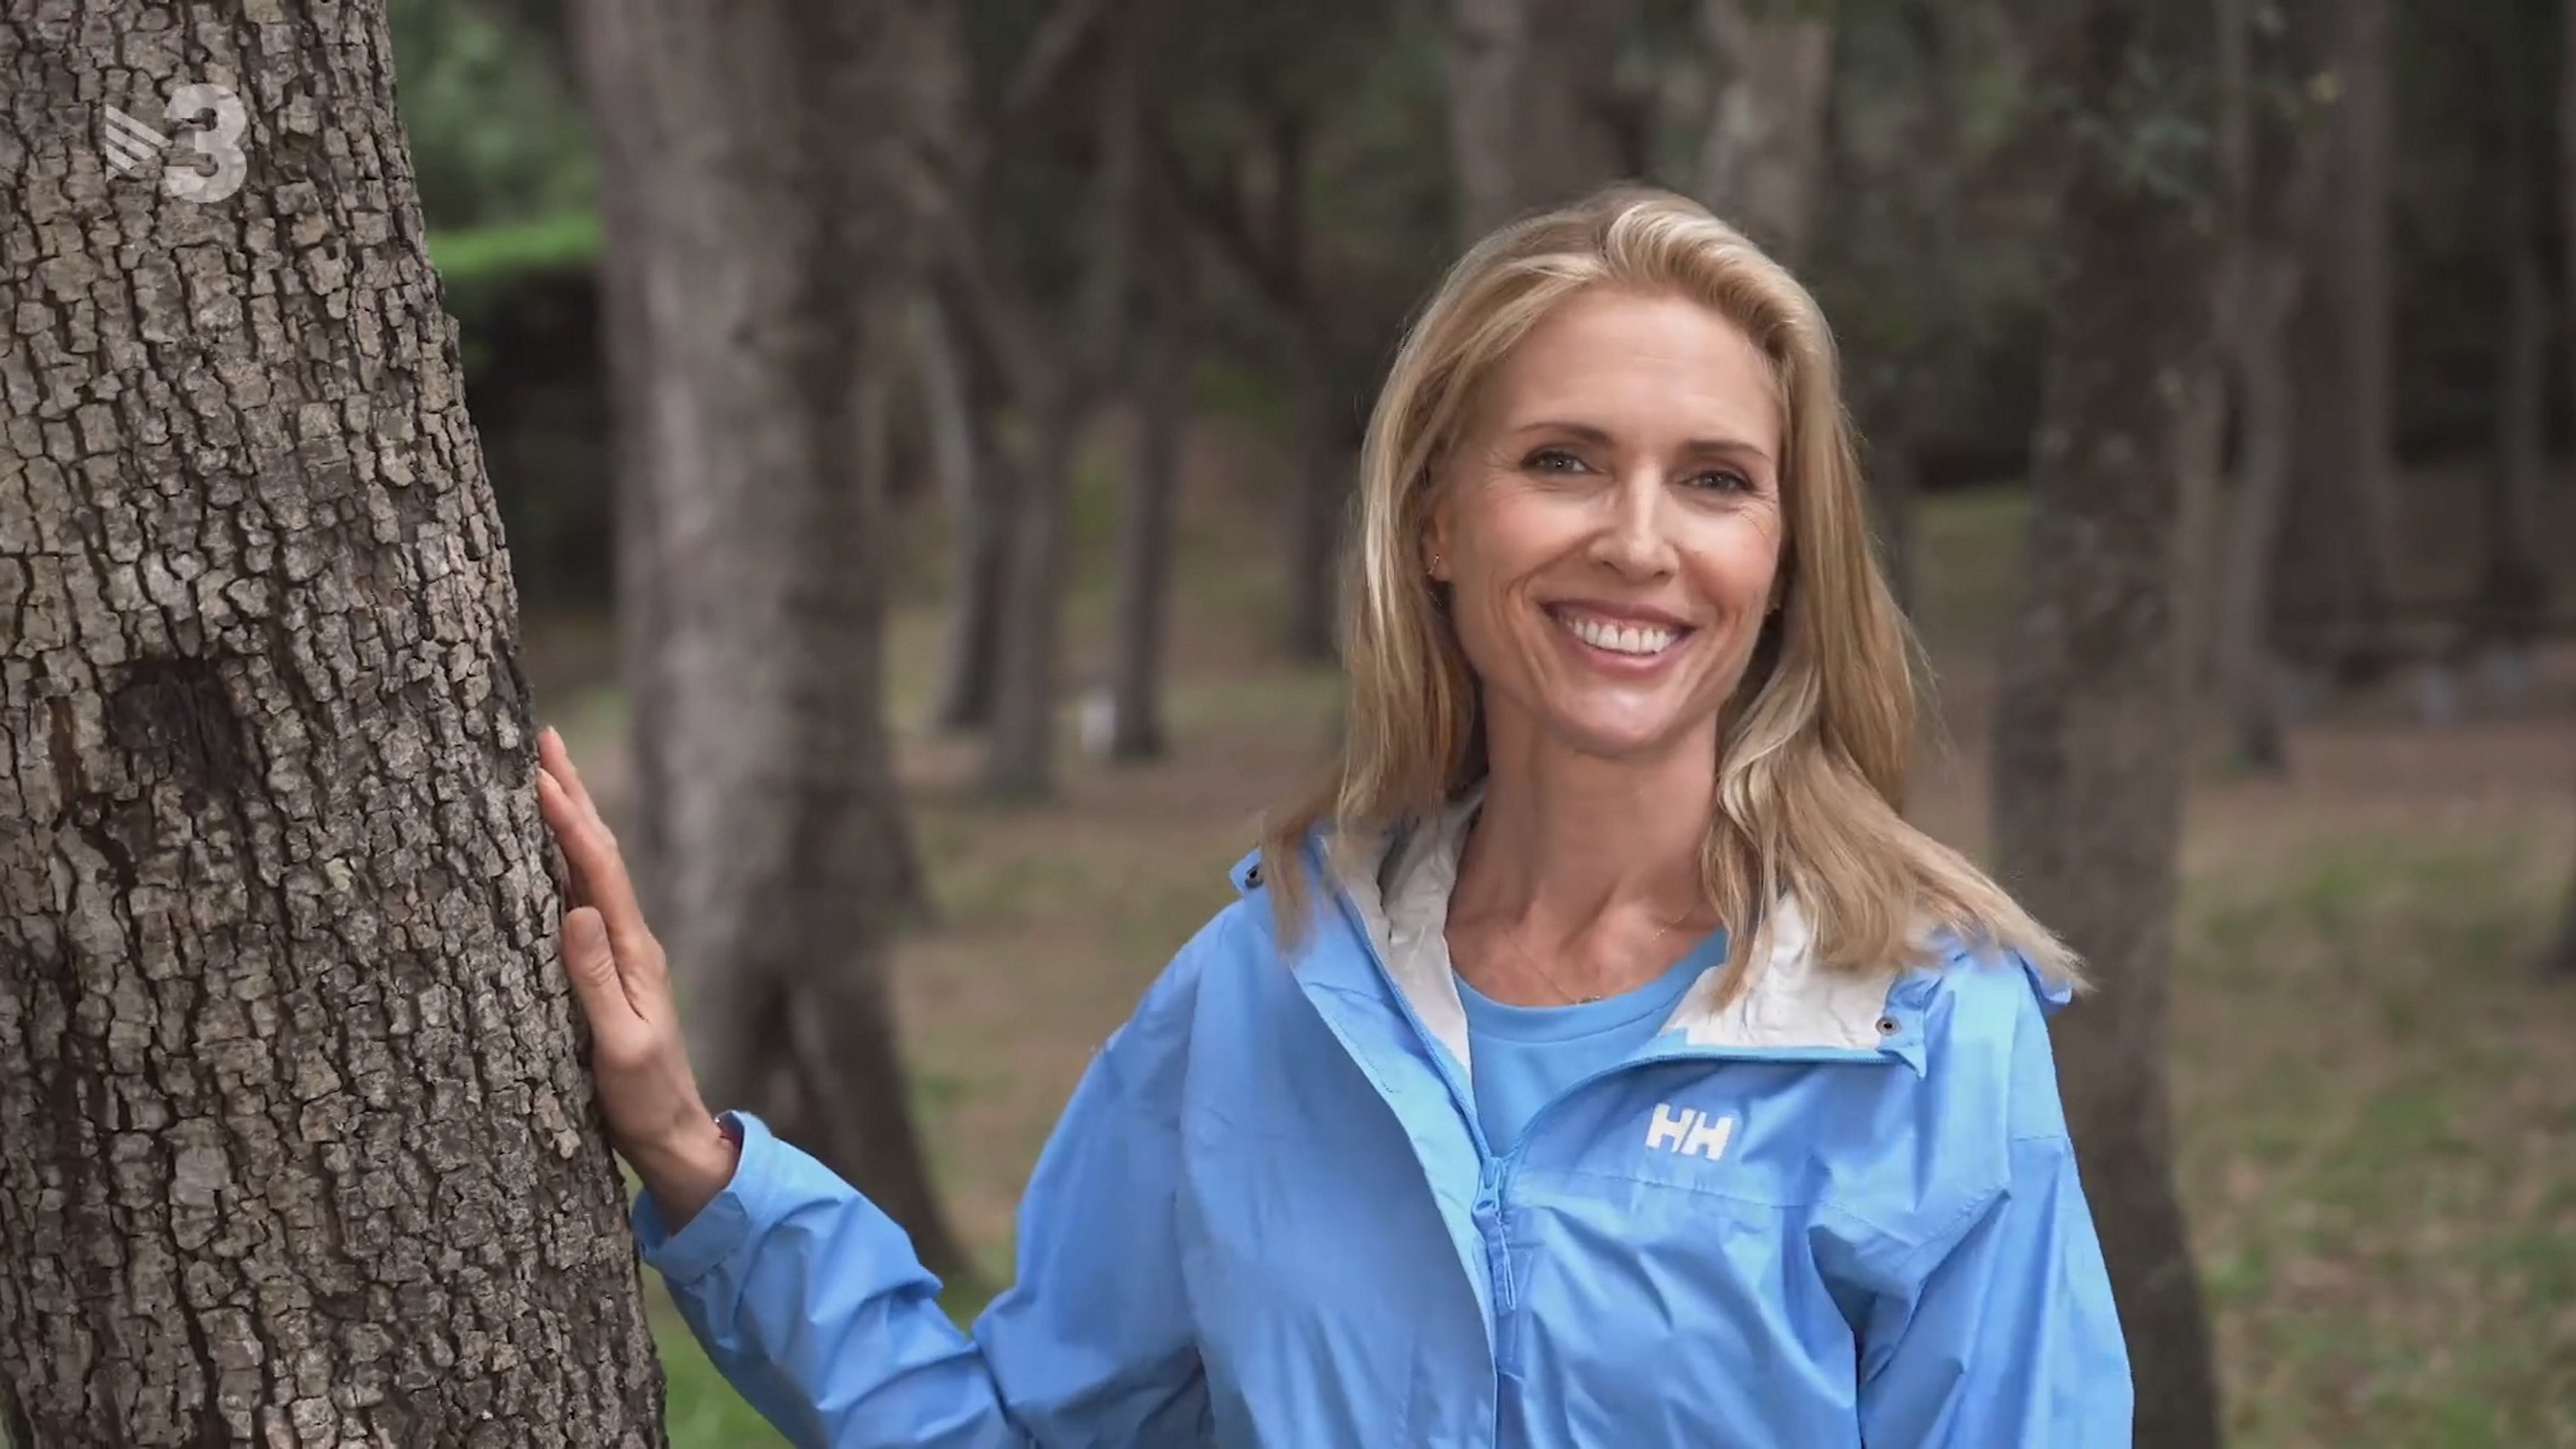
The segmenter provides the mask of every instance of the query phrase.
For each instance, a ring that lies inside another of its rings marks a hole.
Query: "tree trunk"
[[[2061,211],[2026,567],[2029,584],[2006,649],[1994,753],[1996,858],[2006,881],[2088,961],[2098,989],[2062,1018],[2057,1031],[2067,1107],[2134,1363],[2141,1449],[2216,1445],[2220,1421],[2208,1331],[2173,1182],[2167,1058],[2169,978],[2187,750],[2184,655],[2175,625],[2178,534],[2185,474],[2206,462],[2179,454],[2207,434],[2191,426],[2188,379],[2211,363],[2217,230],[2201,211],[2208,180],[2135,167],[2131,158],[2151,137],[2209,132],[2214,30],[2203,11],[2158,0],[2091,0],[2052,10],[2039,62],[2044,90],[2069,98],[2049,121],[2068,142],[2068,172],[2054,184]]]
[[[2497,325],[2498,356],[2494,454],[2489,467],[2485,501],[2483,565],[2470,620],[2472,635],[2484,646],[2515,650],[2530,645],[2547,610],[2548,576],[2539,550],[2545,474],[2544,396],[2550,323],[2549,298],[2537,229],[2538,209],[2522,117],[2510,117],[2513,139],[2504,149],[2498,241],[2505,278],[2504,312]]]
[[[992,426],[999,398],[989,370],[971,353],[972,341],[944,304],[932,300],[921,305],[916,323],[935,465],[949,512],[952,538],[952,602],[949,610],[939,691],[933,714],[935,727],[952,732],[982,728],[991,724],[999,660],[1000,621],[1007,576],[1011,472],[999,453]]]
[[[1698,198],[1791,266],[1803,259],[1813,227],[1822,172],[1833,67],[1835,24],[1829,5],[1793,6],[1759,0],[1700,0],[1701,39],[1709,51],[1718,83],[1700,158]]]
[[[517,664],[517,597],[432,270],[400,125],[382,6],[348,5],[325,23],[258,24],[226,6],[50,3],[0,24],[0,498],[0,1048],[0,1427],[21,1448],[317,1444],[661,1446],[660,1385],[618,1173],[596,1129],[573,1008],[554,960],[561,903],[533,797],[530,698]],[[172,136],[126,175],[105,168],[98,129],[110,104]]]
[[[577,8],[597,134],[652,138],[652,151],[620,143],[604,151],[603,193],[629,229],[609,236],[611,280],[641,288],[642,302],[611,303],[647,328],[642,365],[617,375],[619,415],[645,439],[620,487],[634,549],[624,576],[635,752],[633,812],[653,854],[645,895],[677,969],[693,1056],[711,1102],[754,1107],[888,1208],[934,1267],[954,1272],[965,1260],[938,1211],[917,1146],[884,981],[891,935],[905,907],[908,841],[881,711],[883,425],[868,347],[895,333],[887,279],[909,272],[909,246],[881,170],[881,138],[848,135],[848,117],[888,111],[891,4],[827,6],[816,0],[621,6],[597,0]]]
[[[1018,504],[1008,521],[1008,566],[1004,593],[994,718],[985,756],[984,793],[1005,803],[1044,800],[1053,790],[1054,721],[1062,606],[1069,563],[1066,518],[1072,459],[1080,435],[1069,398],[1047,401],[1036,416],[1029,451],[1019,464]]]
[[[1314,342],[1303,348],[1297,378],[1299,479],[1295,493],[1288,553],[1289,594],[1284,643],[1290,658],[1303,662],[1323,662],[1337,657],[1338,560],[1341,534],[1355,484],[1358,427],[1326,343]]]
[[[1153,314],[1141,332],[1135,390],[1137,442],[1121,531],[1112,690],[1113,714],[1109,753],[1114,760],[1158,758],[1165,750],[1162,691],[1171,544],[1181,446],[1189,414],[1190,342],[1181,281],[1172,278],[1154,286]],[[1166,258],[1166,268],[1182,265],[1178,258]]]
[[[1618,43],[1634,12],[1634,0],[1457,0],[1452,13],[1448,55],[1453,161],[1460,224],[1465,238],[1474,240],[1519,215],[1564,203],[1628,173],[1635,161],[1614,75]]]
[[[2229,756],[2236,769],[2275,776],[2287,770],[2287,756],[2280,695],[2270,640],[2270,565],[2277,547],[2289,482],[2296,390],[2282,334],[2301,287],[2300,259],[2294,247],[2258,244],[2249,247],[2236,320],[2235,359],[2240,402],[2241,453],[2233,514],[2226,541],[2217,625],[2219,678],[2226,711]]]
[[[2345,88],[2336,105],[2327,197],[2331,224],[2308,228],[2308,286],[2290,325],[2294,373],[2301,379],[2290,498],[2275,565],[2276,634],[2282,651],[2348,680],[2366,680],[2388,664],[2395,481],[2390,402],[2389,145],[2386,0],[2350,0],[2334,59]]]

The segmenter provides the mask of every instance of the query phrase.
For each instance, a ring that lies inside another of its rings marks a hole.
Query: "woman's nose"
[[[1609,512],[1594,537],[1592,554],[1596,561],[1628,577],[1644,579],[1658,578],[1674,569],[1674,548],[1667,531],[1666,500],[1660,479],[1642,476],[1625,478],[1605,496]]]

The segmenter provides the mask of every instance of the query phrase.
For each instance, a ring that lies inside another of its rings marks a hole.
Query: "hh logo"
[[[1677,1113],[1670,1105],[1659,1103],[1653,1114],[1646,1140],[1647,1148],[1675,1151],[1682,1155],[1698,1155],[1714,1162],[1722,1158],[1736,1125],[1734,1116],[1712,1117],[1696,1109],[1684,1109]]]

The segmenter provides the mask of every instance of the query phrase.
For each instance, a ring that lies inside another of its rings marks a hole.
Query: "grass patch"
[[[2217,1326],[2233,1444],[2248,1449],[2368,1445],[2576,1445],[2576,1079],[2563,1046],[2576,1025],[2576,994],[2533,976],[2526,947],[2547,925],[2563,868],[2525,839],[2446,843],[2367,838],[2326,844],[2267,873],[2242,871],[2196,883],[2185,911],[2176,1000],[2175,1069],[2184,1187]]]

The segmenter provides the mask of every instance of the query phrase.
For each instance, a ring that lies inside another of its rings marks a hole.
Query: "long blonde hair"
[[[1374,410],[1363,446],[1356,526],[1345,549],[1340,631],[1350,693],[1340,756],[1318,789],[1265,824],[1262,857],[1282,949],[1296,949],[1315,888],[1303,842],[1328,823],[1338,843],[1425,821],[1485,772],[1478,684],[1420,560],[1435,461],[1456,438],[1478,385],[1545,314],[1581,289],[1602,286],[1689,298],[1738,325],[1770,361],[1784,407],[1782,593],[1721,723],[1717,801],[1702,855],[1703,885],[1730,929],[1729,994],[1742,988],[1767,903],[1792,894],[1807,918],[1820,962],[1841,970],[1886,966],[1918,955],[1926,925],[1946,925],[1974,942],[2019,949],[2052,975],[2074,976],[2072,955],[1970,862],[1902,818],[1914,731],[1913,640],[1874,557],[1831,333],[1812,296],[1782,267],[1694,202],[1662,191],[1623,187],[1495,231],[1456,263],[1405,338]]]

